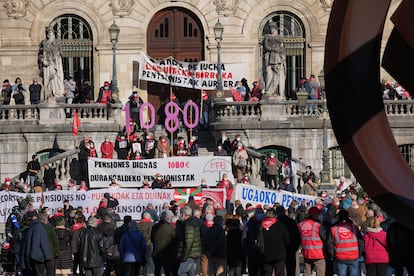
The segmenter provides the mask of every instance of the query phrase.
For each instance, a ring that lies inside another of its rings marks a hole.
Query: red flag
[[[233,97],[234,101],[239,102],[243,101],[243,98],[240,92],[238,92],[236,88],[232,87],[229,87]]]
[[[81,124],[80,119],[76,111],[75,110],[73,116],[72,133],[75,136],[79,135],[78,134],[78,129],[80,125]]]

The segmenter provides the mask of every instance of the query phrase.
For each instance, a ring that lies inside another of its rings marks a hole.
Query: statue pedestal
[[[263,103],[262,118],[262,120],[283,120],[287,119],[287,114],[285,108],[286,108],[285,101],[286,101],[284,97],[280,96],[266,96],[268,95],[264,96],[261,102]]]
[[[66,116],[64,108],[60,105],[55,102],[56,103],[49,103],[41,104],[40,106],[44,108],[39,108],[40,112],[40,124],[47,124],[49,123],[54,124],[58,123],[65,124],[66,120]]]

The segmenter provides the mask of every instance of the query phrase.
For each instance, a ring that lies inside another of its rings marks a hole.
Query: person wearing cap
[[[326,268],[326,264],[325,259],[327,257],[327,253],[325,249],[329,236],[329,230],[331,229],[326,229],[325,225],[321,223],[319,217],[322,213],[320,209],[314,206],[308,210],[308,218],[298,224],[298,228],[301,236],[302,252],[304,259],[305,268],[304,269],[304,276],[308,276],[312,275],[312,269],[314,268],[317,276],[325,275]]]
[[[331,231],[332,239],[328,239],[328,247],[329,255],[335,257],[337,276],[346,276],[348,270],[351,276],[357,275],[361,275],[361,270],[359,262],[359,258],[364,254],[364,240],[358,228],[348,217],[348,211],[343,209],[338,212],[338,222],[331,227]]]
[[[83,268],[86,275],[102,275],[102,267],[104,263],[103,252],[104,254],[104,240],[103,235],[97,228],[99,220],[92,216],[88,220],[87,227],[84,231],[80,236],[79,250],[78,250],[80,258],[80,264]]]
[[[232,158],[233,164],[236,170],[237,178],[237,182],[240,183],[246,171],[247,166],[248,154],[244,147],[242,143],[238,143],[237,146],[236,150],[235,150]]]
[[[128,225],[129,231],[124,234],[121,239],[119,246],[119,250],[121,258],[122,266],[122,275],[127,276],[133,276],[138,275],[141,266],[145,265],[146,259],[145,260],[146,247],[146,243],[144,238],[142,234],[138,230],[137,221],[131,221]]]

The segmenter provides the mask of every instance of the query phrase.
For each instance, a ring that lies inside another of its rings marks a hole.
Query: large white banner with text
[[[293,199],[297,200],[299,205],[302,200],[306,200],[309,204],[311,206],[315,205],[315,200],[317,197],[295,193],[293,193],[281,190],[272,190],[251,185],[237,184],[236,189],[235,199],[239,199],[245,207],[246,203],[250,203],[254,206],[258,204],[267,204],[271,206],[277,202],[286,208],[288,207]]]
[[[59,207],[63,207],[63,201],[68,199],[71,205],[76,209],[80,205],[83,209],[86,217],[97,211],[99,203],[105,192],[109,192],[111,196],[119,201],[119,206],[115,209],[122,219],[124,215],[131,215],[133,219],[141,219],[142,212],[148,203],[152,203],[157,212],[161,211],[163,202],[169,202],[174,199],[174,189],[99,189],[85,192],[74,192],[62,190],[60,191],[50,191],[42,193],[38,193],[28,194],[31,198],[31,203],[35,209],[39,209],[41,205],[44,207],[48,207],[53,215]],[[14,192],[6,192],[2,191],[0,194],[0,222],[5,222],[13,207],[17,205],[17,198],[27,196],[25,194]],[[42,203],[43,196],[43,205]]]
[[[217,64],[204,61],[196,62],[192,63],[179,61],[171,57],[160,60],[156,60],[141,52],[141,61],[140,78],[143,80],[183,87],[204,90],[215,90],[217,86],[217,79],[218,69]],[[240,80],[248,75],[248,67],[247,63],[236,63],[232,64],[226,63],[221,65],[221,70],[223,89],[228,90],[230,86],[235,87],[237,80]]]
[[[200,185],[202,178],[206,179],[208,186],[215,186],[225,172],[227,173],[230,180],[234,183],[232,172],[231,157],[199,156],[201,157],[174,157],[158,159],[134,160],[121,160],[111,159],[91,158],[88,160],[89,182],[91,188],[107,188],[111,182],[111,177],[116,177],[117,181],[123,188],[130,187],[134,188],[141,187],[143,180],[148,180],[150,184],[154,180],[154,176],[159,172],[163,177],[164,181],[169,180],[173,187],[196,187]]]

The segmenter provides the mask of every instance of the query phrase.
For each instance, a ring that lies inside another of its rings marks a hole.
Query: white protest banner
[[[315,205],[315,200],[317,197],[289,192],[281,190],[270,190],[266,188],[259,187],[251,185],[237,184],[236,189],[235,199],[240,200],[245,207],[245,203],[250,203],[254,206],[258,204],[263,204],[272,205],[277,202],[286,208],[288,207],[293,199],[297,200],[299,205],[302,200],[306,200],[309,204],[311,206]]]
[[[218,68],[216,63],[211,63],[204,61],[196,62],[192,63],[179,61],[171,57],[160,60],[156,60],[141,52],[141,61],[142,67],[140,71],[140,78],[143,80],[183,87],[204,90],[215,90],[217,86],[217,80]],[[237,80],[240,80],[248,75],[248,67],[247,63],[224,63],[221,66],[223,85],[224,90],[228,90],[230,86],[235,87]]]
[[[307,204],[310,206],[314,206],[315,204],[315,199],[318,197],[313,196],[289,192],[282,190],[279,191],[279,196],[278,201],[280,204],[286,208],[288,208],[292,200],[294,199],[298,202],[299,206],[302,200],[306,200]]]
[[[137,188],[142,186],[142,180],[148,180],[150,184],[154,179],[155,173],[160,173],[163,177],[164,181],[169,180],[173,187],[196,187],[200,185],[202,178],[206,179],[208,186],[215,186],[225,172],[227,173],[230,180],[234,183],[231,164],[231,157],[226,156],[224,157],[206,156],[194,157],[190,156],[188,157],[174,157],[158,159],[134,160],[118,160],[112,159],[90,158],[88,161],[89,183],[91,188],[107,188],[111,182],[111,178],[115,177],[120,185],[124,188],[131,187]]]
[[[239,199],[244,207],[247,203],[251,203],[254,207],[258,204],[263,204],[272,205],[278,201],[278,191],[272,190],[251,185],[241,184],[236,184],[236,190],[235,199]]]
[[[36,193],[30,194],[32,204],[35,209],[39,209],[42,202],[43,195],[43,207],[48,207],[52,216],[56,211],[58,207],[63,207],[63,201],[67,199],[74,208],[81,206],[83,208],[85,216],[88,217],[92,212],[96,212],[100,201],[106,191],[112,196],[119,201],[119,206],[115,209],[121,218],[126,215],[131,215],[133,219],[140,219],[143,211],[148,203],[152,203],[157,212],[161,211],[163,202],[169,202],[174,199],[174,189],[99,189],[85,192],[57,191],[50,191],[42,193]],[[7,192],[2,191],[0,194],[0,222],[6,222],[8,216],[11,212],[12,207],[17,206],[17,197],[26,197],[25,193]]]

